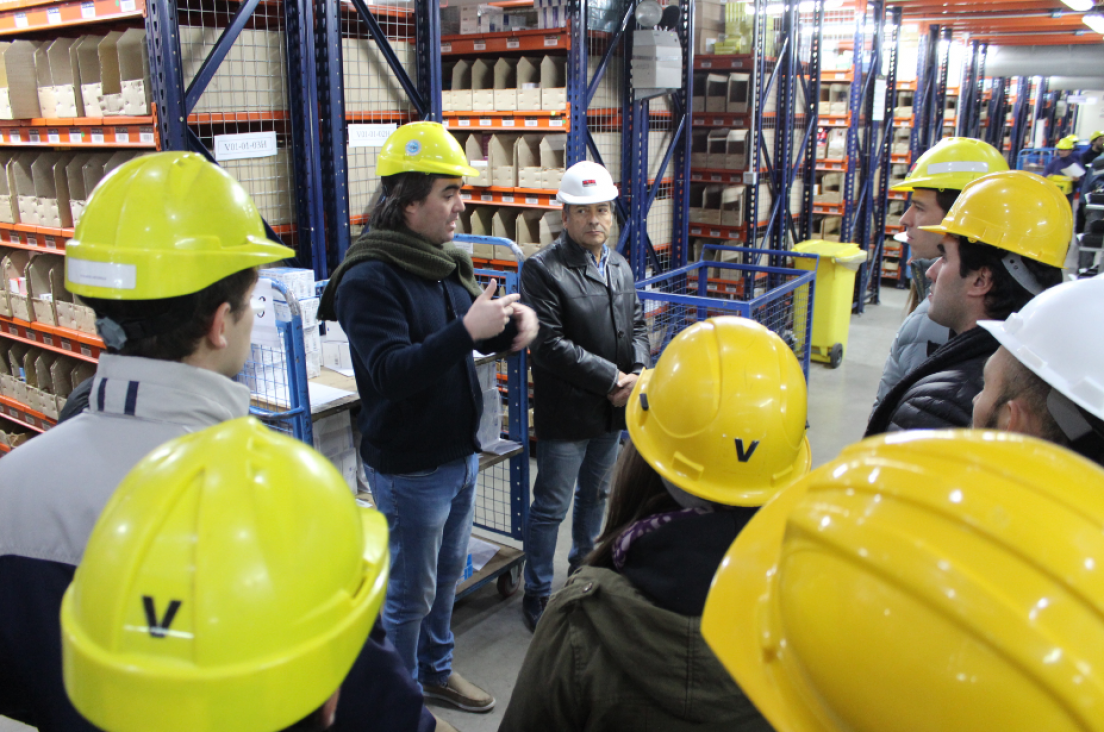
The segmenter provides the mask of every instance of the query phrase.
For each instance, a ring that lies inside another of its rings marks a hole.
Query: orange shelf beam
[[[144,17],[146,10],[145,0],[69,0],[62,2],[49,2],[42,4],[22,0],[21,2],[0,4],[0,36],[19,34],[35,31],[87,25],[93,23]]]
[[[0,395],[0,416],[18,424],[40,433],[56,425],[56,421],[49,418],[45,415],[12,398]]]
[[[30,322],[0,316],[0,337],[18,341],[94,363],[98,362],[98,357],[105,349],[103,341],[96,336],[73,330],[36,322]]]

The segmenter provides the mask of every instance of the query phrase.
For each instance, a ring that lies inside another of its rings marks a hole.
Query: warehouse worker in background
[[[1098,580],[1104,561],[1104,471],[1062,448],[1027,436],[969,430],[920,432],[867,440],[852,446],[765,505],[735,540],[714,580],[702,619],[702,634],[738,684],[778,732],[844,732],[907,729],[911,732],[1038,732],[1102,732],[1104,688],[1099,679],[1104,660],[1104,584]]]
[[[1081,166],[1088,170],[1095,159],[1104,153],[1104,131],[1094,131],[1089,137],[1089,147],[1082,152],[1080,159]]]
[[[1104,325],[1099,316],[1104,310],[1104,279],[1096,277],[1062,284],[1041,294],[1005,321],[980,321],[979,326],[989,331],[1002,346],[989,358],[984,371],[984,388],[974,400],[973,427],[1019,432],[1051,441],[1104,465]]]
[[[808,472],[812,457],[806,435],[807,391],[802,367],[789,346],[777,335],[750,319],[730,316],[706,319],[681,331],[666,348],[654,368],[643,372],[626,408],[630,442],[622,449],[611,494],[609,519],[595,549],[548,605],[528,650],[499,732],[663,730],[770,732],[770,727],[704,644],[700,631],[701,615],[712,579],[731,543],[763,503]]]
[[[1080,164],[1087,171],[1081,180],[1080,192],[1081,196],[1081,203],[1077,208],[1075,233],[1084,233],[1086,224],[1086,205],[1088,204],[1087,195],[1091,190],[1094,179],[1093,163],[1104,151],[1104,131],[1095,131],[1089,137],[1089,147],[1082,152],[1080,158]]]
[[[974,396],[981,391],[984,363],[999,346],[988,330],[976,327],[979,320],[1003,320],[1026,305],[1034,296],[1061,282],[1063,265],[1072,234],[1073,216],[1063,194],[1054,184],[1034,174],[1022,171],[1008,171],[989,175],[967,184],[940,225],[922,227],[926,231],[944,235],[939,247],[940,257],[928,271],[932,284],[929,315],[933,321],[950,329],[955,335],[893,387],[873,411],[866,430],[866,437],[893,430],[970,426]]]
[[[375,510],[358,507],[344,480],[329,461],[306,444],[271,430],[254,418],[243,417],[171,440],[140,461],[121,483],[93,530],[83,559],[64,598],[61,613],[65,689],[77,710],[104,732],[276,732],[287,729],[317,732],[331,728],[352,690],[339,691],[378,616],[388,577],[387,520]]]
[[[537,625],[550,596],[558,529],[573,499],[572,546],[568,559],[572,573],[592,550],[602,524],[611,476],[625,422],[625,405],[640,372],[649,364],[649,339],[631,268],[609,240],[618,192],[608,171],[596,162],[584,161],[571,166],[564,174],[558,193],[564,226],[560,237],[528,260],[521,272],[521,298],[536,311],[541,331],[531,347],[538,471],[524,537],[526,556],[523,619],[530,631]]]
[[[963,187],[968,183],[986,174],[1009,170],[1004,157],[992,146],[980,140],[968,138],[946,138],[919,157],[907,178],[892,190],[912,193],[910,206],[901,219],[909,248],[911,272],[910,285],[910,300],[916,306],[900,326],[885,363],[874,405],[875,409],[891,388],[927,358],[950,337],[949,329],[932,321],[928,315],[930,303],[927,298],[930,283],[924,273],[939,255],[938,246],[943,238],[940,233],[924,231],[921,227],[940,223],[953,205]]]
[[[536,316],[512,294],[494,300],[495,281],[482,290],[476,282],[470,256],[451,243],[457,218],[464,208],[460,193],[464,175],[477,175],[456,139],[440,123],[416,122],[400,127],[386,139],[379,156],[380,190],[366,230],[349,250],[323,293],[319,316],[339,320],[350,341],[357,387],[363,404],[360,414],[361,451],[373,497],[389,522],[392,571],[383,617],[384,626],[411,673],[420,682],[425,695],[467,711],[486,712],[494,707],[494,698],[452,669],[454,638],[450,625],[457,581],[465,567],[472,524],[480,448],[476,436],[483,403],[472,356],[473,347],[485,353],[524,349],[537,332]]]
[[[1062,171],[1071,165],[1078,164],[1078,160],[1072,157],[1072,152],[1077,142],[1076,135],[1070,135],[1063,138],[1057,142],[1055,148],[1058,152],[1046,165],[1043,172],[1043,177],[1048,177],[1054,175],[1066,175]],[[1080,176],[1068,176],[1074,180],[1079,180]]]
[[[293,250],[266,239],[263,221],[245,190],[223,170],[192,153],[166,152],[140,157],[117,168],[96,187],[66,252],[66,288],[94,308],[107,351],[99,358],[88,410],[26,443],[0,461],[0,712],[48,732],[92,729],[70,705],[62,685],[59,608],[97,517],[124,476],[144,455],[172,438],[248,414],[250,390],[232,380],[248,357],[254,316],[249,302],[259,266],[294,256]],[[433,719],[381,630],[374,631],[350,677],[342,729],[433,730]]]

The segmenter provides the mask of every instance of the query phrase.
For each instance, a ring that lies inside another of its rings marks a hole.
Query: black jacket
[[[642,306],[636,294],[633,274],[626,259],[611,249],[606,267],[609,287],[588,259],[587,251],[564,234],[525,262],[521,276],[521,300],[533,308],[540,322],[540,333],[530,346],[534,389],[535,427],[538,438],[579,440],[625,429],[625,408],[614,408],[606,397],[616,384],[617,372],[638,373],[649,364],[649,341]]]
[[[407,473],[431,468],[475,454],[480,448],[476,437],[483,404],[472,356],[473,347],[487,353],[508,350],[517,330],[513,320],[501,336],[475,344],[461,321],[474,301],[455,273],[443,281],[428,280],[385,262],[373,260],[354,265],[343,277],[337,289],[335,306],[340,324],[349,338],[353,359],[353,368],[362,407],[357,421],[362,435],[361,454],[365,463],[385,474]]]
[[[973,399],[983,389],[983,371],[986,360],[998,349],[999,343],[988,331],[977,326],[953,337],[896,385],[886,396],[871,415],[865,437],[898,430],[970,427],[972,421]]]

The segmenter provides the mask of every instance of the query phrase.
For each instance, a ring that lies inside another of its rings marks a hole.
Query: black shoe
[[[525,594],[522,601],[522,606],[523,620],[526,626],[530,631],[534,631],[548,603],[548,597]]]

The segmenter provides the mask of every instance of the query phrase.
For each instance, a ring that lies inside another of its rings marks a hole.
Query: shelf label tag
[[[61,140],[60,134],[59,130],[55,129],[47,129],[47,139],[49,144],[60,144]]]
[[[544,38],[544,47],[555,47],[559,46],[560,37],[556,35],[545,35]]]
[[[83,356],[90,357],[92,355],[90,347],[84,344],[81,344],[80,351]]]
[[[442,43],[441,45],[442,53],[451,53],[452,50],[451,43]]]
[[[507,49],[516,49],[520,48],[520,40],[517,38],[508,38],[506,44]]]
[[[536,127],[539,125],[539,121],[537,119],[527,118],[524,122],[525,127]]]
[[[27,28],[29,25],[29,23],[25,12],[20,12],[15,14],[14,19],[15,24],[16,28]]]
[[[49,249],[57,249],[56,239],[51,236],[46,236],[44,239],[45,247]]]
[[[529,197],[527,196],[525,200],[527,205],[539,205],[539,197]]]
[[[516,198],[512,195],[503,195],[502,198],[502,202],[505,203],[514,203],[515,199]]]
[[[69,137],[69,142],[77,144],[81,143],[83,139],[82,131],[78,128],[70,128],[68,133]]]
[[[482,127],[489,127],[493,125],[493,120],[485,118],[481,118],[479,121],[479,125]]]
[[[139,142],[142,143],[153,144],[155,141],[154,132],[152,127],[139,127]]]
[[[516,120],[512,119],[503,119],[500,124],[504,127],[514,127],[516,124]]]
[[[38,247],[38,242],[36,237],[32,234],[27,234],[27,245],[32,246]]]
[[[72,346],[70,342],[66,339],[62,339],[60,344],[63,349],[67,351],[72,351]]]
[[[43,343],[48,346],[53,346],[53,339],[51,335],[45,334],[43,336]]]
[[[551,119],[549,123],[549,127],[563,127],[565,121],[561,119]]]
[[[91,130],[91,143],[100,145],[104,143],[104,132],[102,128],[95,128]]]
[[[36,130],[29,130],[29,142],[32,144],[39,144],[41,141],[40,133]]]
[[[21,136],[19,130],[12,130],[10,133],[10,142],[15,143],[21,143]]]
[[[96,18],[96,11],[94,2],[81,2],[81,15],[82,19]]]
[[[376,147],[381,147],[389,135],[397,129],[397,123],[388,124],[348,124],[349,148]]]
[[[217,162],[231,160],[270,157],[277,155],[276,131],[272,131],[224,135],[215,135],[214,140],[215,144],[214,155]]]
[[[134,12],[136,9],[136,0],[120,0],[120,10],[125,13]]]
[[[461,193],[460,196],[462,200],[471,200],[472,196],[470,193]]]
[[[486,50],[486,41],[475,41],[473,44],[473,51],[482,51]]]
[[[486,194],[481,194],[480,199],[485,202],[492,202],[493,200],[493,194],[488,194],[484,193]]]
[[[702,61],[700,65],[701,65],[701,68],[712,68],[712,62],[710,61]]]
[[[51,7],[47,9],[46,17],[48,25],[56,25],[61,23],[62,21],[61,15],[59,7]]]
[[[15,232],[10,232],[9,235],[10,242],[14,244],[21,244],[22,240],[19,234]]]
[[[470,127],[471,123],[471,119],[460,119],[457,124],[461,127]]]
[[[722,181],[723,176],[720,174],[711,174],[711,181],[718,182]]]
[[[130,139],[128,128],[124,127],[114,127],[115,135],[115,143],[129,143]]]

